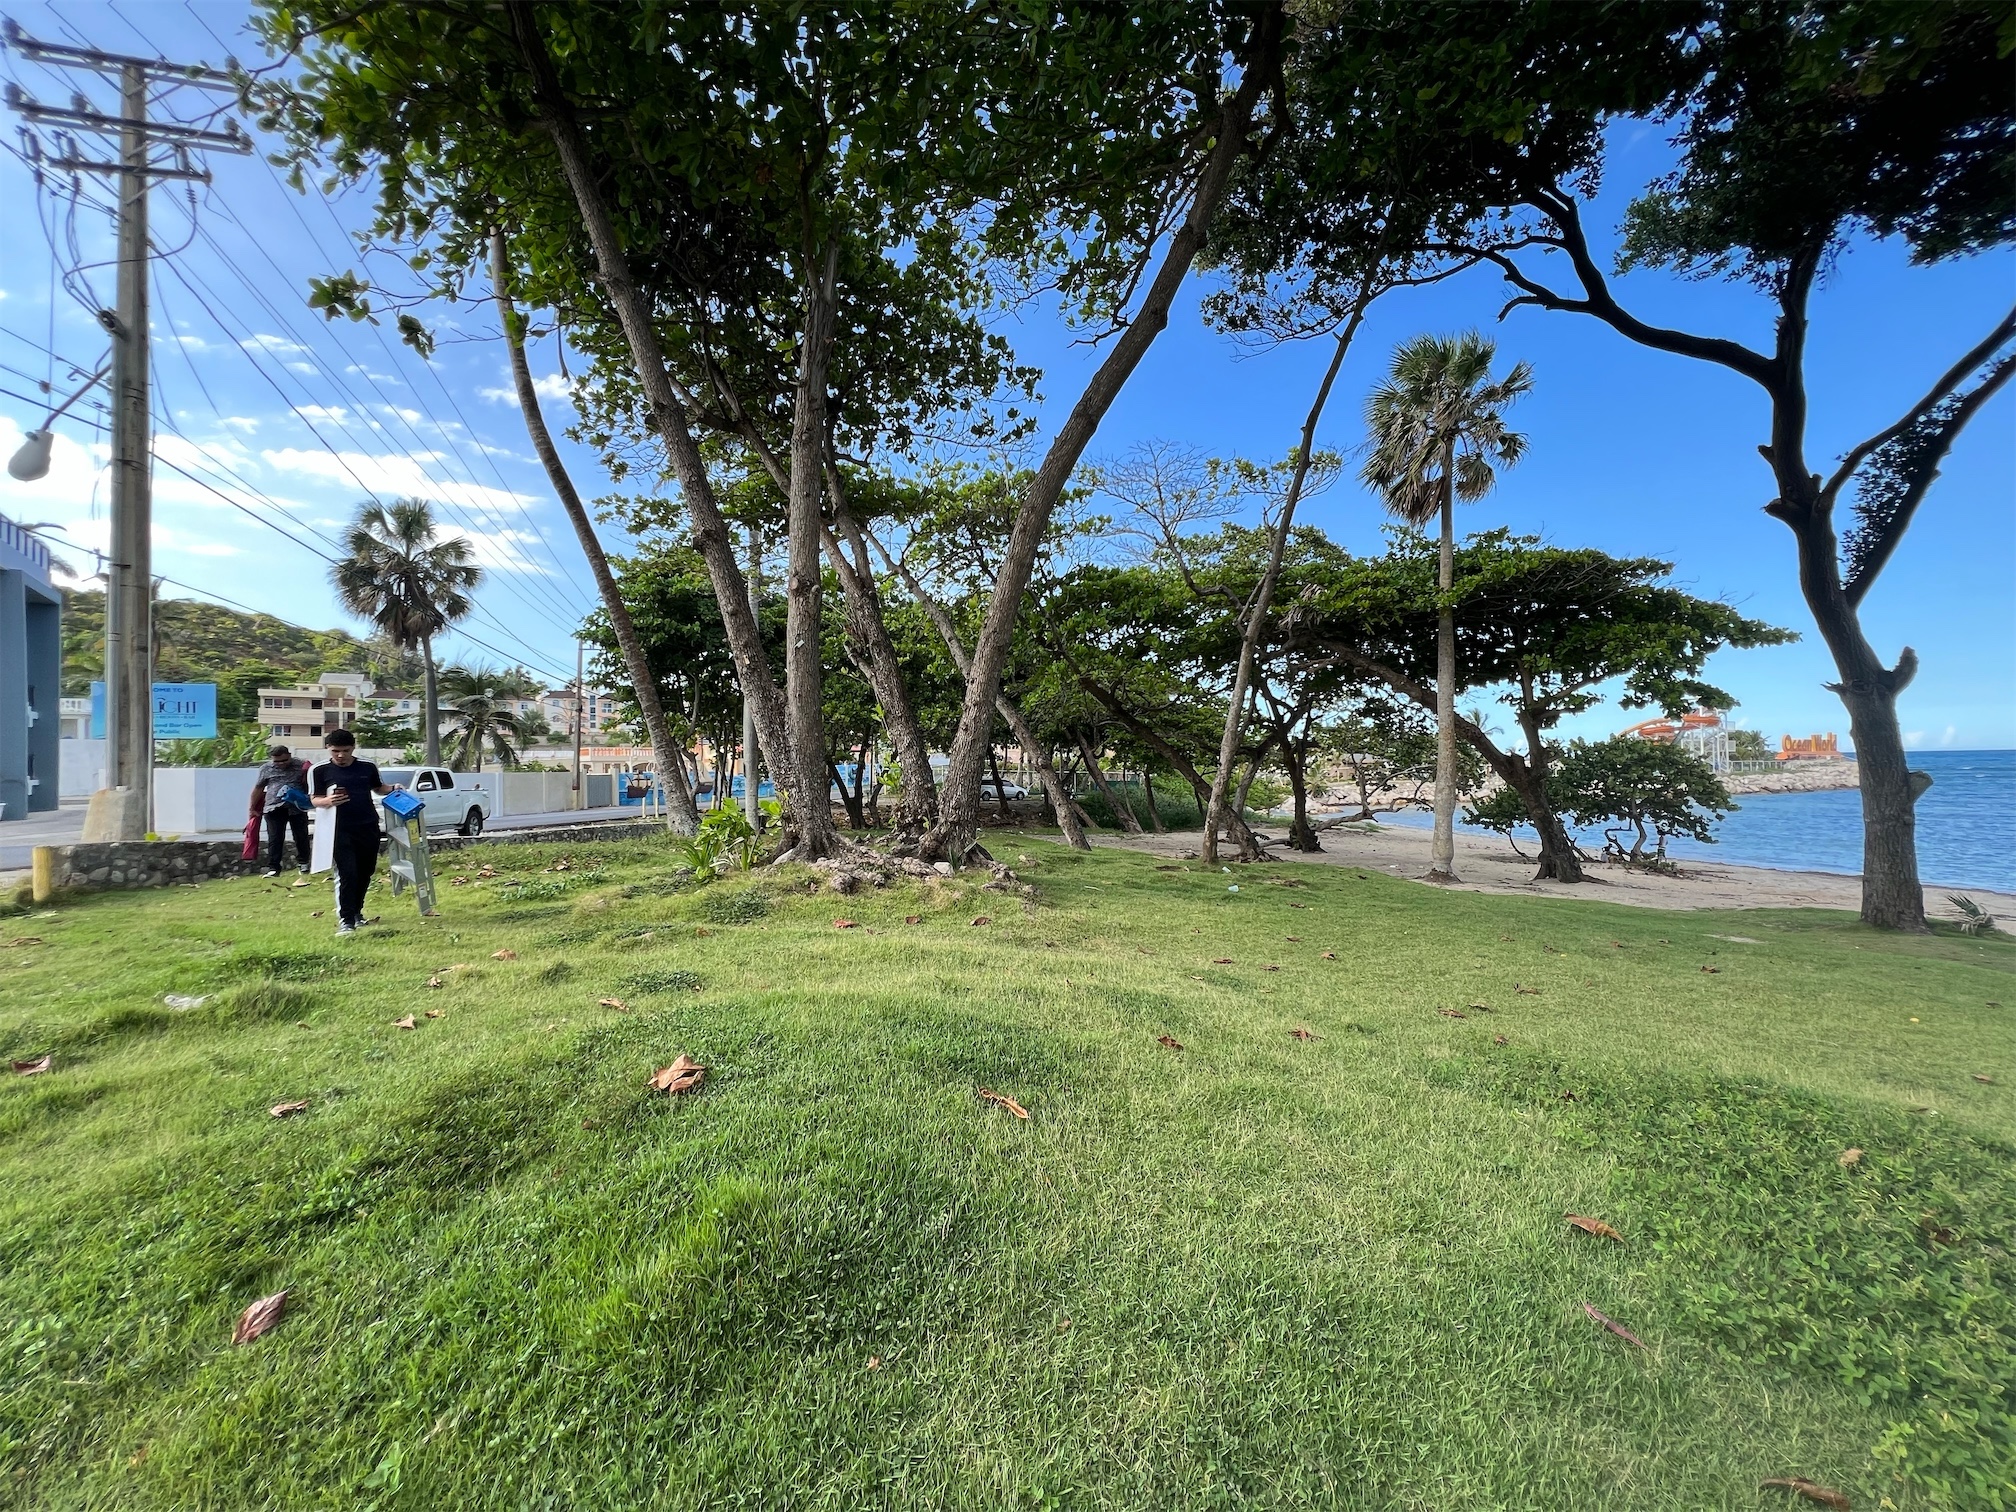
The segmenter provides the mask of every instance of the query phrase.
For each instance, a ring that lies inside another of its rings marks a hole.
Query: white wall
[[[572,773],[494,772],[485,774],[485,781],[490,785],[497,802],[496,812],[500,815],[547,813],[565,810],[572,806]]]
[[[248,811],[248,801],[258,768],[156,768],[154,775],[154,829],[157,834],[187,836],[205,832],[237,832],[243,829]]]
[[[102,739],[65,738],[59,741],[59,797],[85,797],[103,786],[104,744]]]

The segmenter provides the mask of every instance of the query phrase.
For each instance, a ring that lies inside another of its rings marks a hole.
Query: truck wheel
[[[472,807],[467,811],[464,822],[458,828],[458,833],[464,836],[477,836],[482,833],[484,825],[484,817],[480,809]]]

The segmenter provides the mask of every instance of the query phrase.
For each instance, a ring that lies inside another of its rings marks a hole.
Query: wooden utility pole
[[[26,60],[118,78],[121,113],[111,116],[92,109],[80,95],[69,108],[44,106],[10,84],[6,100],[31,126],[46,125],[55,133],[57,155],[43,158],[37,141],[30,158],[50,170],[109,174],[118,178],[116,309],[97,312],[112,341],[111,558],[106,569],[105,764],[107,788],[125,796],[93,804],[98,839],[138,840],[151,830],[153,751],[153,578],[151,570],[151,398],[149,380],[149,281],[148,196],[152,183],[163,178],[210,182],[210,172],[193,166],[190,150],[250,153],[252,143],[233,120],[223,132],[148,119],[149,89],[183,85],[236,95],[228,75],[210,69],[38,41],[8,21],[5,41]],[[88,157],[79,152],[73,132],[118,138],[117,161]],[[173,161],[156,162],[155,149],[168,148]]]
[[[584,647],[581,639],[577,634],[577,671],[574,687],[574,721],[573,808],[578,811],[584,807],[584,793],[582,769],[583,736],[585,716],[584,661]]]

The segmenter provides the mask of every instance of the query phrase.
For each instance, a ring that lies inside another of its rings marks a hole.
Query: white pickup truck
[[[403,786],[424,801],[423,824],[430,833],[450,829],[466,836],[480,835],[493,810],[493,798],[484,780],[477,774],[457,774],[440,767],[393,768],[380,768],[381,779],[388,785]]]

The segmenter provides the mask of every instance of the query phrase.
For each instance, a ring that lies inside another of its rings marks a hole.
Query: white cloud
[[[186,351],[203,352],[217,349],[217,344],[211,342],[199,335],[187,333],[178,333],[171,338]]]
[[[233,429],[242,431],[248,434],[256,432],[261,422],[258,418],[241,416],[228,416],[222,418],[222,424]]]
[[[350,364],[345,368],[345,372],[351,374],[361,374],[375,382],[382,383],[399,383],[402,381],[393,375],[371,372],[367,366],[362,364]]]
[[[1957,729],[1955,725],[1949,724],[1942,733],[1939,743],[1942,748],[1949,748],[1953,746],[1957,735]]]
[[[348,420],[349,412],[343,405],[328,406],[311,404],[299,407],[297,412],[304,418],[312,421],[325,420],[339,424]]]
[[[533,387],[536,394],[543,399],[555,401],[569,399],[573,385],[570,381],[557,373],[541,375],[533,379]],[[517,397],[515,387],[480,388],[479,395],[492,402],[516,405]]]
[[[241,340],[239,345],[249,351],[258,351],[280,356],[310,353],[310,348],[282,336],[261,333]]]
[[[313,363],[302,361],[293,361],[283,365],[290,371],[303,376],[319,376],[319,370]]]
[[[1925,731],[1909,731],[1904,733],[1903,740],[1906,747],[1910,749],[1915,749],[1921,746],[1925,737]]]

